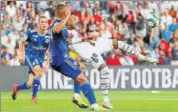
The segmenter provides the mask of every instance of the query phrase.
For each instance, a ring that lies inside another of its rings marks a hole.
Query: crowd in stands
[[[159,64],[164,65],[178,65],[178,5],[178,1],[114,1],[72,1],[65,2],[66,6],[78,17],[77,31],[84,37],[91,32],[97,32],[101,35],[94,37],[97,38],[111,38],[120,40],[124,41],[129,44],[134,46],[140,53],[159,59]],[[19,48],[18,43],[19,39],[23,37],[26,31],[30,29],[32,30],[37,28],[37,23],[39,15],[43,15],[48,18],[49,26],[54,18],[54,14],[55,6],[59,3],[55,1],[4,1],[0,4],[1,6],[1,60],[0,58],[1,65],[6,65],[17,66],[21,65],[19,61]],[[135,56],[127,54],[123,51],[117,49],[102,55],[105,59],[107,64],[113,66],[130,65],[134,65],[139,63],[138,59]],[[144,23],[145,15],[151,12],[155,13],[159,17],[159,25],[156,27],[151,29],[147,27]]]

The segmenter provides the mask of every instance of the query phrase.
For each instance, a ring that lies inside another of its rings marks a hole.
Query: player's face
[[[77,21],[77,19],[75,15],[71,15],[69,19],[67,24],[70,26],[68,27],[75,28]]]
[[[57,11],[57,14],[58,18],[63,19],[67,16],[67,8],[63,8],[63,9]]]
[[[39,22],[39,28],[43,30],[46,30],[48,26],[48,23],[47,18],[41,18]]]

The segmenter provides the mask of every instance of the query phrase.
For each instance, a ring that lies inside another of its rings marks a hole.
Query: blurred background
[[[140,53],[154,57],[159,59],[159,65],[178,65],[178,5],[178,1],[140,1],[136,2],[128,1],[67,1],[69,2],[62,2],[67,5],[70,9],[78,18],[77,31],[83,36],[87,35],[90,32],[100,32],[100,37],[95,38],[112,38],[125,41],[127,43],[134,46],[138,49]],[[39,1],[41,2],[33,1],[2,1],[0,5],[1,5],[1,44],[1,57],[0,61],[1,65],[14,66],[22,66],[19,62],[19,49],[18,42],[20,38],[23,38],[23,36],[28,29],[34,30],[33,29],[37,28],[37,23],[39,15],[45,15],[48,19],[49,26],[54,18],[54,10],[57,3],[56,1]],[[130,55],[126,54],[122,51],[118,50],[115,50],[104,54],[102,54],[108,65],[116,66],[129,65],[141,64],[135,56]],[[159,18],[159,26],[152,29],[147,28],[144,23],[145,15],[153,11]],[[76,54],[73,58],[77,58]]]

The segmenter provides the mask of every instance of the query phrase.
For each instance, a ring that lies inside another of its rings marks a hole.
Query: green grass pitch
[[[178,112],[178,91],[162,91],[159,93],[153,93],[150,91],[111,91],[110,93],[110,97],[114,106],[114,109],[110,110],[110,112]],[[72,91],[58,91],[44,92],[40,91],[38,95],[39,103],[37,104],[32,104],[31,101],[31,92],[27,91],[28,92],[20,92],[16,101],[12,101],[11,98],[11,93],[9,92],[2,93],[1,108],[1,112],[89,112],[89,108],[88,110],[84,110],[80,109],[71,102],[72,96],[73,95]],[[97,91],[95,92],[96,94],[97,100],[99,104],[102,104],[102,96],[101,92]]]

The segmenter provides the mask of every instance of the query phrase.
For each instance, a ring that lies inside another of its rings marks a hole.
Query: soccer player
[[[69,34],[70,34],[72,39],[70,47],[70,49],[77,53],[81,58],[90,63],[91,63],[91,65],[99,71],[101,75],[100,86],[101,84],[101,90],[103,94],[103,107],[111,109],[113,107],[110,101],[108,94],[110,79],[109,69],[105,63],[104,59],[102,58],[101,54],[108,52],[114,49],[119,49],[123,50],[128,53],[133,54],[137,56],[139,60],[143,61],[147,61],[152,63],[156,63],[157,61],[156,59],[148,57],[146,57],[141,54],[133,47],[121,41],[119,41],[111,39],[102,39],[102,37],[94,42],[95,46],[93,46],[87,41],[85,41],[87,38],[86,39],[81,37],[77,32],[75,29],[76,23],[74,15],[72,19],[72,16],[67,23],[67,27],[69,30]],[[73,102],[82,102],[80,95],[80,85],[79,85],[76,83],[74,83],[74,91]],[[89,35],[90,39],[92,36],[93,35]],[[85,104],[84,101],[83,103]]]
[[[51,66],[54,70],[59,72],[68,77],[72,78],[76,83],[80,84],[81,89],[88,100],[91,106],[91,109],[95,111],[96,110],[102,111],[106,111],[108,110],[102,107],[97,104],[95,96],[93,91],[90,85],[87,81],[85,77],[81,71],[78,63],[72,59],[69,55],[69,47],[68,49],[69,41],[69,37],[68,30],[65,26],[70,16],[70,12],[69,9],[67,9],[65,5],[61,4],[58,4],[55,11],[55,19],[51,25],[50,29],[51,35],[50,49],[51,55]]]
[[[48,26],[47,19],[45,16],[40,16],[39,20],[38,21],[38,28],[35,30],[31,31],[27,31],[25,38],[22,38],[19,42],[20,56],[20,60],[23,64],[25,60],[26,61],[29,67],[29,76],[28,81],[24,82],[24,83],[19,85],[15,84],[13,86],[13,90],[12,99],[15,100],[16,100],[17,93],[22,90],[27,90],[31,88],[32,88],[32,102],[37,103],[38,103],[37,98],[37,94],[40,83],[40,79],[42,75],[42,65],[44,61],[45,55],[49,46],[50,40],[50,36],[48,32],[47,31]],[[25,49],[25,44],[27,45]],[[49,62],[49,57],[48,60]]]

